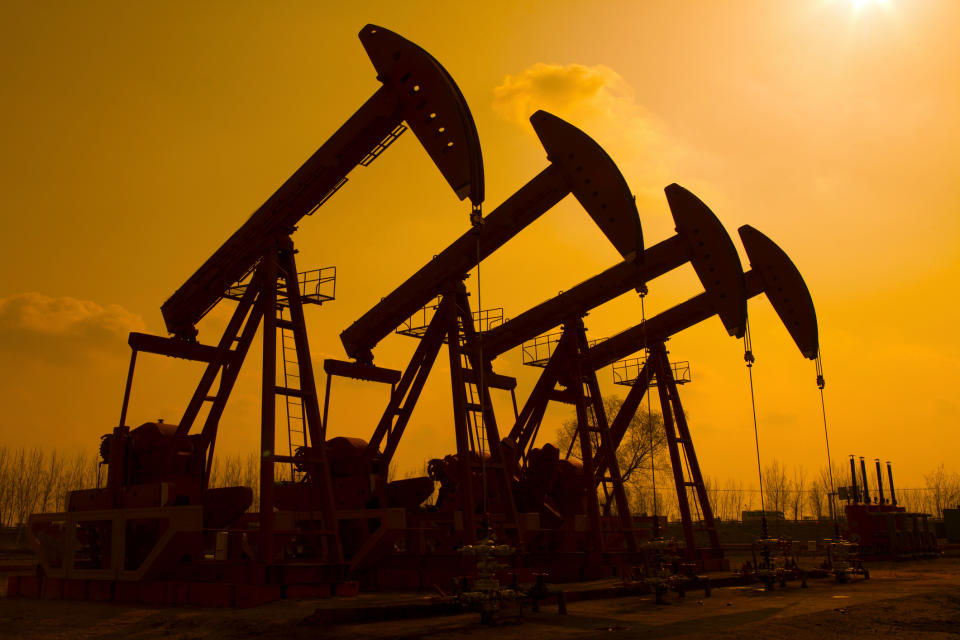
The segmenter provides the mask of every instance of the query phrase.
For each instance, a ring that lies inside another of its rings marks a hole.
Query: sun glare
[[[851,4],[855,10],[858,10],[873,6],[888,7],[890,3],[890,0],[851,0]]]

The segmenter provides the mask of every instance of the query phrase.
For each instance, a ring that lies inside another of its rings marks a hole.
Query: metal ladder
[[[471,449],[477,452],[478,456],[482,456],[484,452],[490,448],[482,445],[486,440],[486,435],[480,431],[483,425],[483,407],[480,401],[480,395],[478,385],[469,379],[465,372],[470,370],[467,354],[461,352],[461,369],[464,373],[463,377],[466,394],[465,410]]]
[[[693,533],[695,529],[706,532],[711,548],[720,549],[718,532],[704,481],[695,452],[691,436],[665,347],[661,344],[651,346],[651,357],[656,359],[655,364],[666,438],[672,465],[686,541],[688,548],[696,548]],[[695,527],[690,509],[689,490],[693,490],[693,504],[699,515],[700,524]]]
[[[287,392],[283,394],[287,428],[288,442],[288,455],[294,456],[298,448],[307,446],[306,424],[300,381],[299,368],[299,363],[293,329],[283,317],[285,306],[281,305],[279,309],[277,328],[280,337],[281,357],[283,364],[283,388],[289,390],[301,391],[297,394]],[[290,480],[296,482],[302,479],[304,472],[297,470],[295,465],[290,465]]]
[[[565,325],[568,352],[570,358],[572,379],[578,381],[571,387],[577,390],[575,401],[577,405],[578,421],[582,421],[586,437],[581,440],[581,455],[584,473],[588,487],[588,516],[596,521],[601,547],[603,542],[599,519],[601,514],[592,478],[602,487],[605,498],[604,513],[608,513],[612,503],[616,506],[618,519],[628,550],[636,551],[636,540],[633,534],[631,517],[622,478],[617,460],[596,374],[592,369],[582,367],[582,357],[589,348],[582,319],[578,318]],[[606,472],[595,477],[596,463],[605,459]],[[583,451],[585,444],[590,451]]]

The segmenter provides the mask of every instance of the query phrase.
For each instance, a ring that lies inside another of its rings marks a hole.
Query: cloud
[[[625,109],[631,110],[636,108],[632,89],[617,72],[603,65],[589,66],[577,64],[561,65],[538,63],[515,75],[507,75],[503,82],[494,89],[494,109],[504,118],[525,124],[532,113],[539,109],[545,109],[565,119],[577,117],[589,119],[614,117]]]
[[[684,144],[669,134],[664,124],[637,102],[634,90],[620,74],[607,66],[574,64],[564,65],[537,63],[515,75],[507,75],[501,84],[494,89],[493,109],[505,120],[519,124],[532,133],[528,121],[529,116],[538,109],[543,109],[581,128],[599,143],[615,161],[636,195],[642,210],[647,207],[664,208],[663,187],[676,180],[676,167],[691,155]]]
[[[52,357],[64,359],[90,355],[105,350],[114,351],[125,348],[127,333],[133,330],[142,330],[145,326],[142,318],[118,305],[103,306],[95,302],[67,297],[52,297],[36,292],[26,292],[0,299],[0,349],[8,355],[23,355],[46,359]]]

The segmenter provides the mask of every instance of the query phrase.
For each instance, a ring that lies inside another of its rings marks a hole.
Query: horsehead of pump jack
[[[376,70],[381,86],[161,307],[167,330],[177,338],[192,341],[197,336],[196,324],[222,297],[229,287],[253,271],[266,251],[275,246],[278,236],[287,237],[302,218],[313,212],[344,184],[348,173],[358,165],[366,166],[404,131],[403,123],[412,130],[459,199],[469,198],[476,209],[484,199],[484,178],[480,145],[474,121],[462,94],[451,76],[431,55],[415,44],[382,27],[367,24],[358,35]]]
[[[665,188],[666,198],[677,229],[675,235],[645,249],[642,265],[627,259],[484,333],[484,348],[486,356],[491,359],[573,318],[582,316],[591,310],[633,289],[644,290],[648,282],[685,264],[690,263],[729,335],[740,337],[744,334],[746,319],[746,300],[743,273],[735,246],[718,218],[698,197],[679,185],[671,184]]]
[[[803,355],[812,360],[818,353],[817,322],[812,300],[801,275],[787,255],[768,238],[749,226],[740,227],[739,233],[753,268],[745,274],[732,241],[717,217],[699,198],[679,185],[673,184],[664,189],[676,226],[677,234],[647,248],[640,269],[624,261],[484,333],[485,356],[491,359],[528,340],[574,318],[579,318],[590,310],[688,262],[692,265],[704,288],[703,293],[589,348],[584,355],[584,369],[597,370],[667,338],[714,315],[718,316],[729,336],[743,337],[746,327],[748,299],[764,291]],[[532,446],[538,420],[532,395],[503,444],[509,449],[524,450]],[[556,353],[536,385],[551,390],[558,373],[562,354]]]
[[[812,360],[817,358],[819,352],[817,319],[811,296],[801,274],[787,254],[769,238],[749,225],[744,225],[738,230],[751,266],[750,270],[740,275],[739,280],[744,284],[743,303],[761,293],[765,294],[803,356]],[[663,343],[672,336],[720,313],[718,292],[723,288],[718,286],[713,293],[707,291],[673,307],[588,349],[583,358],[583,366],[595,371],[639,351],[660,345],[660,357],[666,362]],[[651,380],[641,374],[622,405],[611,427],[614,444],[618,445]],[[597,463],[597,473],[602,473],[604,460]],[[526,446],[530,443],[521,439],[521,443]]]
[[[341,333],[341,340],[348,356],[362,363],[373,363],[372,349],[405,320],[440,293],[445,283],[452,278],[462,279],[477,262],[486,258],[569,194],[573,194],[632,270],[641,269],[644,261],[643,238],[635,201],[624,178],[613,161],[597,143],[578,128],[541,109],[531,116],[530,121],[546,152],[550,164],[483,219],[483,224],[465,233]]]
[[[804,358],[815,360],[819,351],[817,317],[811,296],[800,272],[786,253],[768,237],[749,225],[743,225],[738,231],[752,268],[742,275],[745,286],[745,300],[764,292]],[[590,348],[585,355],[585,365],[596,370],[630,355],[717,314],[714,300],[705,292],[673,307]]]
[[[594,308],[633,289],[644,290],[648,282],[687,263],[691,264],[704,288],[703,297],[731,335],[743,336],[746,323],[746,299],[743,273],[735,246],[718,218],[700,199],[679,185],[673,184],[665,188],[667,201],[676,226],[676,234],[646,249],[643,264],[638,268],[625,261],[524,312],[485,334],[486,357],[492,358],[559,325],[564,324],[564,340],[579,341],[576,334],[583,331],[582,317]],[[571,367],[578,368],[569,358],[568,350],[558,346],[543,371],[509,434],[501,444],[513,453],[508,458],[515,462],[519,459],[516,453],[531,448],[556,383],[566,386],[570,379],[582,374],[571,374]],[[586,376],[595,380],[593,370],[585,368]],[[585,334],[582,338],[586,349]]]
[[[208,365],[175,431],[178,442],[187,437],[204,403],[212,401],[199,438],[211,456],[222,412],[257,330],[262,325],[264,368],[263,432],[273,438],[272,398],[279,388],[269,374],[273,357],[278,293],[286,291],[302,389],[292,391],[303,396],[311,441],[320,431],[320,421],[302,311],[291,235],[299,221],[322,205],[347,181],[347,176],[357,165],[367,166],[405,130],[404,122],[414,133],[459,199],[469,198],[476,208],[484,199],[484,180],[479,141],[474,121],[461,92],[446,70],[428,52],[389,30],[369,24],[358,35],[375,68],[381,87],[209,257],[161,307],[170,338],[130,333],[131,358],[120,421],[121,426],[125,421],[137,352],[146,352],[204,362]],[[215,347],[196,343],[196,324],[236,285],[249,277],[245,291]],[[209,393],[219,378],[216,395]],[[272,443],[263,450],[274,450]]]

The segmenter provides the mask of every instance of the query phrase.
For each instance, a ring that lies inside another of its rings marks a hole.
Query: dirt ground
[[[338,638],[427,638],[433,640],[469,637],[526,640],[580,638],[784,638],[806,639],[886,637],[909,638],[960,638],[960,558],[942,558],[937,560],[869,565],[872,578],[839,585],[828,579],[811,580],[805,590],[797,582],[768,593],[757,587],[716,588],[708,599],[699,591],[690,591],[682,601],[672,594],[665,605],[656,605],[650,596],[569,602],[566,615],[558,615],[557,605],[544,605],[538,613],[525,610],[520,620],[491,626],[480,625],[478,614],[362,624],[326,625],[309,620],[317,608],[363,606],[385,601],[382,594],[343,599],[281,601],[247,610],[148,607],[84,602],[0,598],[0,638],[44,639],[171,638],[191,639],[280,638],[287,640]],[[425,596],[391,596],[392,601],[417,602]]]

